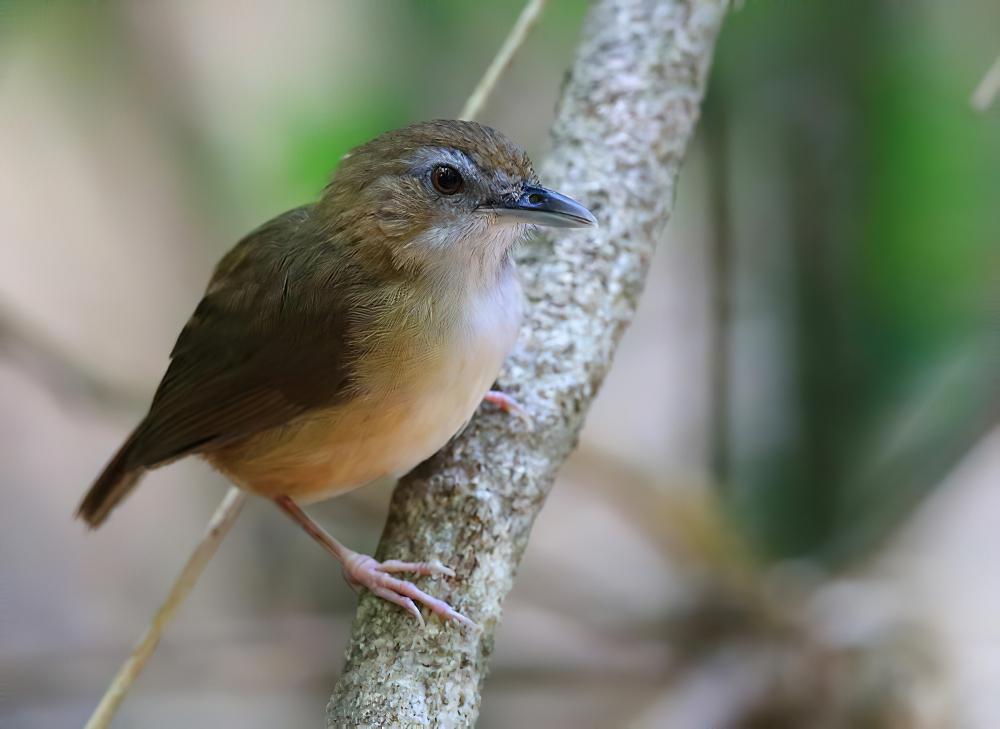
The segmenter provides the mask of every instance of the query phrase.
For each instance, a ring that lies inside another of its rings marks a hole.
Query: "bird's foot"
[[[495,390],[491,390],[483,397],[484,402],[488,402],[498,407],[505,412],[514,415],[523,421],[529,430],[533,430],[533,422],[531,417],[527,410],[522,406],[512,397],[500,391]]]
[[[425,593],[410,582],[393,577],[391,573],[407,572],[419,575],[442,575],[453,577],[455,572],[443,564],[432,562],[407,562],[396,560],[380,562],[369,556],[353,552],[343,563],[344,575],[349,584],[356,589],[363,587],[379,597],[400,606],[408,612],[423,626],[424,620],[415,601],[427,606],[433,613],[471,628],[478,629],[477,624],[455,610],[445,602]]]

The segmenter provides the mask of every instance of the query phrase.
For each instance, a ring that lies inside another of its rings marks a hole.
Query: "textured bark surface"
[[[597,230],[560,232],[538,240],[521,252],[520,265],[528,306],[519,344],[505,365],[499,384],[531,413],[535,428],[529,432],[518,419],[484,408],[460,436],[397,485],[377,556],[419,560],[439,559],[456,569],[456,579],[425,579],[419,584],[483,626],[480,634],[432,619],[422,630],[400,609],[368,594],[360,601],[344,671],[327,708],[328,727],[471,727],[476,721],[495,628],[531,529],[559,468],[576,444],[587,410],[607,372],[620,337],[634,313],[657,237],[671,215],[679,168],[696,123],[714,43],[728,4],[725,0],[598,0],[590,10],[551,133],[551,154],[539,173],[543,183],[584,202],[601,222]]]

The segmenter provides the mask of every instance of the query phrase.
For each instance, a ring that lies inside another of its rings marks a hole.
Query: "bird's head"
[[[468,121],[439,120],[415,124],[384,134],[350,152],[342,161],[320,201],[320,214],[368,255],[385,259],[402,271],[452,274],[459,272],[469,278],[491,278],[509,259],[509,250],[536,226],[585,227],[596,225],[595,217],[578,202],[541,186],[525,151],[491,127]]]

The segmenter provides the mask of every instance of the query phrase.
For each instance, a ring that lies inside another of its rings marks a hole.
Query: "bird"
[[[242,490],[270,500],[340,562],[345,580],[405,609],[423,625],[420,604],[443,619],[474,627],[467,617],[397,575],[455,574],[441,562],[380,561],[342,545],[301,508],[383,478],[401,476],[435,453],[466,425],[483,400],[519,416],[526,413],[512,397],[491,388],[519,333],[523,304],[513,250],[541,226],[583,229],[598,224],[593,214],[579,202],[541,185],[526,151],[497,130],[477,122],[439,119],[390,130],[345,154],[317,200],[279,215],[244,236],[217,264],[204,295],[178,337],[148,411],[85,494],[76,515],[92,528],[98,528],[148,471],[187,456],[200,456]]]

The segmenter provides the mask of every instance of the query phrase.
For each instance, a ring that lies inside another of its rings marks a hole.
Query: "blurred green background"
[[[746,0],[724,27],[700,130],[682,176],[678,207],[653,262],[646,294],[575,454],[540,518],[499,634],[494,669],[484,689],[482,727],[994,727],[1000,725],[1000,573],[993,563],[1000,541],[1000,104],[975,112],[968,97],[1000,52],[1000,6],[993,0]],[[29,728],[81,725],[183,560],[226,485],[202,463],[183,463],[155,473],[101,533],[89,535],[69,518],[76,501],[144,407],[215,260],[242,234],[274,214],[314,198],[344,152],[382,131],[421,119],[456,115],[516,17],[522,3],[181,0],[177,2],[6,0],[0,6],[0,473],[7,508],[0,512],[1,725]],[[355,601],[334,564],[266,505],[253,502],[126,702],[115,726],[315,726],[339,669]],[[486,107],[483,119],[521,142],[538,164],[586,8],[582,1],[553,0]],[[391,484],[316,506],[317,517],[355,549],[375,546]]]

